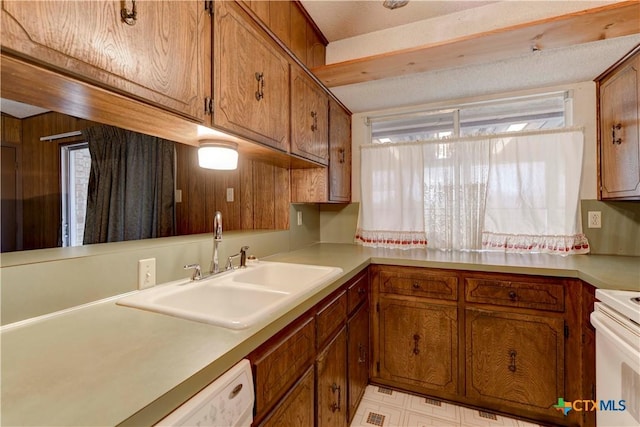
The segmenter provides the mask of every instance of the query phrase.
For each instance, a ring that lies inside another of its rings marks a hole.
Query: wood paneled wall
[[[182,201],[176,204],[177,228],[178,234],[188,234],[213,232],[213,214],[217,209],[222,213],[224,230],[276,229],[289,229],[290,183],[288,169],[256,161],[241,158],[236,171],[216,171],[199,168],[197,161],[197,148],[185,145],[177,144],[177,169],[176,186],[182,193]],[[234,202],[227,202],[227,188],[233,188]]]
[[[50,141],[40,141],[40,137],[81,130],[93,124],[89,121],[54,112],[50,112],[28,118],[22,119],[22,179],[23,201],[23,246],[24,250],[57,247],[61,245],[61,193],[60,170],[60,145],[82,141],[82,137],[74,137]]]

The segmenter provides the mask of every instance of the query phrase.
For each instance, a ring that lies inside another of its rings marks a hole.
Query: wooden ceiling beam
[[[636,0],[616,3],[600,7],[516,25],[425,45],[317,67],[311,70],[328,88],[436,70],[491,62],[528,54],[534,51],[566,47],[596,41],[640,33],[640,2]]]

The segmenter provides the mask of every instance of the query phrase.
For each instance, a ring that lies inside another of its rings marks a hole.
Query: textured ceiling
[[[332,92],[354,113],[371,111],[479,96],[483,96],[521,90],[534,89],[593,80],[640,42],[640,35],[625,36],[566,48],[535,52],[526,55],[474,66],[455,68],[332,88]]]
[[[477,0],[467,1],[450,0],[446,1],[424,0],[411,0],[406,6],[392,10],[387,9],[382,6],[383,0],[371,0],[365,1],[344,0],[340,1],[332,0],[302,0],[301,2],[330,43],[335,41],[431,18],[450,14],[464,10],[482,6],[494,2]]]

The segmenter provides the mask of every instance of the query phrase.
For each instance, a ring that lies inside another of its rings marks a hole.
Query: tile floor
[[[538,427],[537,425],[524,421],[518,420],[487,412],[470,409],[434,399],[420,397],[373,385],[369,384],[350,427],[369,427],[373,426],[394,427],[412,427],[435,426],[445,427],[454,426],[463,427],[470,426],[503,426],[526,427]]]

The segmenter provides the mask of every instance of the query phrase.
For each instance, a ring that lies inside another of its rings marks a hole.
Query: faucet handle
[[[233,259],[237,257],[241,256],[241,253],[237,253],[228,257],[227,263],[226,266],[226,270],[230,270],[234,269],[233,263]]]
[[[193,269],[194,271],[192,275],[191,280],[198,280],[202,279],[201,269],[200,265],[196,263],[197,264],[189,264],[182,267],[186,270]]]

